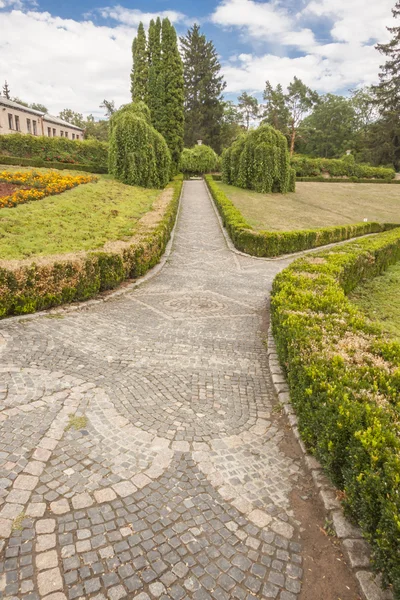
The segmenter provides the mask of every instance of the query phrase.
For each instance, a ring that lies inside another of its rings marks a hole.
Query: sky
[[[66,108],[101,119],[103,112],[99,106],[104,99],[114,100],[117,106],[130,101],[131,45],[140,20],[147,26],[152,18],[167,16],[173,23],[181,37],[196,21],[209,39],[213,40],[218,53],[227,85],[224,97],[234,101],[243,90],[261,99],[266,79],[274,85],[281,83],[285,88],[295,75],[320,93],[348,94],[349,90],[376,82],[379,69],[384,59],[374,47],[377,42],[386,42],[390,37],[386,27],[395,24],[391,12],[395,0],[115,0],[0,0],[0,88],[7,79],[12,97],[45,104],[53,115]]]

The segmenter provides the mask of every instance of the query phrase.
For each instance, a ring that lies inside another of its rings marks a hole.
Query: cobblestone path
[[[187,182],[172,252],[162,273],[127,294],[77,312],[45,316],[25,321],[4,321],[0,327],[1,380],[0,389],[0,549],[0,598],[34,600],[149,598],[208,600],[268,598],[295,600],[300,592],[302,575],[302,548],[298,541],[299,526],[291,507],[289,494],[302,474],[301,464],[278,448],[283,435],[271,411],[273,398],[264,345],[266,302],[272,279],[286,262],[265,262],[237,255],[228,250],[203,182]]]

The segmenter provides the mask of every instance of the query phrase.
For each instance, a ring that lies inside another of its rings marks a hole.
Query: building
[[[0,95],[0,134],[13,134],[18,133],[38,136],[55,137],[63,137],[74,140],[79,140],[83,139],[84,129],[71,124],[57,117],[55,117],[19,104]]]

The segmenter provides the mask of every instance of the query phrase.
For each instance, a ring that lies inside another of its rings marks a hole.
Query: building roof
[[[26,112],[40,116],[43,116],[44,114],[43,112],[27,107],[11,100],[10,100],[3,96],[0,96],[0,105],[9,106],[7,107],[25,111]]]
[[[68,122],[57,117],[47,114],[43,114],[43,117],[44,121],[49,122],[63,126],[71,128],[78,130],[82,132],[84,131],[84,129]]]
[[[0,105],[6,106],[10,108],[18,109],[28,113],[43,117],[44,121],[59,125],[60,126],[68,127],[79,131],[84,133],[84,129],[59,118],[34,109],[30,108],[8,99],[5,97],[0,95]]]

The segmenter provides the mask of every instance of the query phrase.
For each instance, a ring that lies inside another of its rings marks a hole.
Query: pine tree
[[[215,151],[220,152],[221,148],[221,128],[223,120],[224,108],[222,93],[226,85],[220,73],[221,67],[213,42],[207,41],[206,36],[200,33],[200,28],[196,23],[187,33],[186,37],[181,38],[181,44],[184,67],[185,93],[185,146],[192,147],[198,139],[202,139],[204,143],[211,146]]]
[[[180,157],[183,147],[184,125],[184,89],[183,66],[181,57],[179,52],[175,28],[170,23],[169,19],[165,18],[162,23],[161,60],[161,68],[163,84],[162,99],[163,104],[159,131],[164,137],[171,152],[172,160],[172,172],[176,173],[179,167]]]
[[[263,123],[272,125],[276,129],[287,135],[288,130],[289,112],[285,102],[286,102],[285,96],[281,84],[278,84],[275,90],[269,81],[267,81],[263,97],[266,102],[265,106]]]
[[[159,132],[162,126],[163,110],[164,100],[163,102],[164,79],[162,74],[161,45],[161,20],[157,17],[157,21],[151,20],[148,35],[148,58],[149,64],[148,87],[148,104],[150,111],[153,125]]]
[[[259,113],[259,106],[257,98],[248,94],[247,92],[243,92],[238,98],[238,103],[239,109],[241,113],[245,123],[246,129],[248,132],[250,125],[250,121],[257,118]]]
[[[131,73],[131,91],[132,101],[135,102],[142,101],[147,102],[148,74],[148,57],[146,36],[143,24],[140,22],[137,33],[137,37],[133,40],[132,49],[133,65]]]
[[[10,90],[7,81],[5,81],[5,83],[3,87],[3,96],[8,99],[10,100]]]

